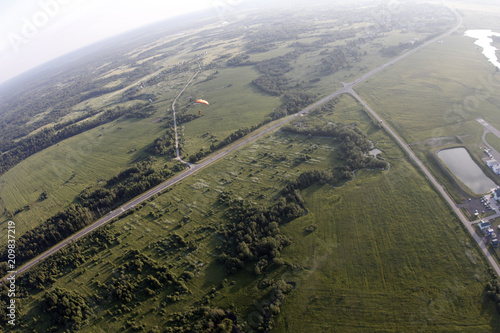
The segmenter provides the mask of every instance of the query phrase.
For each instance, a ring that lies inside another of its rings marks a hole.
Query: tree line
[[[364,168],[387,168],[387,162],[372,156],[366,155],[373,145],[371,143],[357,126],[353,124],[347,125],[338,123],[336,124],[318,124],[301,127],[296,124],[290,124],[281,129],[286,132],[305,135],[329,137],[340,143],[340,157],[346,161],[346,166],[339,169],[345,179],[350,179],[353,171]]]
[[[152,161],[144,161],[122,172],[108,181],[105,186],[96,190],[86,189],[79,194],[75,202],[63,211],[48,219],[38,226],[28,231],[17,239],[17,259],[21,262],[31,259],[94,221],[106,212],[135,197],[162,182],[185,167],[179,164],[170,170],[167,166],[154,168]],[[2,260],[6,260],[8,251],[4,250]]]
[[[189,156],[188,159],[190,163],[194,163],[200,160],[204,157],[215,151],[223,148],[236,141],[240,139],[246,135],[252,132],[271,121],[273,120],[267,116],[262,122],[256,125],[249,127],[243,127],[237,130],[229,135],[224,139],[216,143],[212,143],[208,149],[200,149],[200,151]]]
[[[105,111],[95,119],[83,121],[76,123],[67,123],[67,126],[58,125],[50,128],[44,129],[35,134],[15,142],[13,141],[2,147],[7,151],[0,155],[0,174],[4,173],[28,157],[35,154],[40,151],[64,140],[85,132],[89,130],[113,121],[123,116],[134,118],[142,118],[147,117],[156,111],[153,105],[146,105],[139,104],[126,108],[118,106],[113,109]],[[91,112],[88,117],[92,116]]]

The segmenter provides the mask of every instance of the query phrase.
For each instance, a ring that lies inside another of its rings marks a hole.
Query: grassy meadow
[[[126,54],[131,64],[122,64],[109,70],[96,79],[109,78],[108,88],[120,83],[121,79],[113,80],[114,76],[131,72],[133,68],[149,59],[155,60],[156,56],[138,60],[143,52],[160,47],[158,53],[170,55],[158,58],[144,76],[123,89],[78,103],[61,121],[68,121],[80,115],[83,110],[98,110],[128,103],[120,95],[128,89],[141,86],[139,94],[155,94],[156,116],[142,120],[127,120],[114,122],[64,141],[32,156],[0,177],[0,228],[8,220],[6,212],[19,212],[13,217],[19,224],[19,233],[28,230],[68,205],[81,190],[113,175],[145,156],[144,148],[162,134],[161,123],[151,122],[170,113],[173,100],[198,68],[195,58],[205,67],[221,57],[233,56],[245,52],[245,34],[239,31],[222,40],[219,35],[223,29],[217,23],[198,27],[184,35],[168,35],[140,46]],[[202,116],[179,126],[180,142],[183,149],[183,156],[187,157],[223,139],[238,129],[258,124],[285,102],[283,98],[267,95],[250,83],[260,75],[253,66],[228,67],[223,65],[214,69],[203,69],[179,99],[176,108],[188,115],[198,115],[198,110],[202,110]],[[345,44],[346,40],[340,40],[328,43],[311,52],[306,52],[290,64],[294,68],[285,75],[291,85],[298,84],[302,88],[324,96],[341,87],[340,81],[350,81],[389,60],[378,53],[383,45],[394,45],[415,38],[424,38],[427,34],[394,30],[361,45],[360,53],[366,53],[348,69],[342,69],[330,75],[324,75],[320,69],[321,52]],[[251,53],[249,61],[260,61],[281,56],[295,49],[293,43],[313,43],[327,33],[347,31],[353,28],[359,29],[356,38],[370,31],[365,22],[351,26],[338,19],[313,21],[314,28],[309,26],[294,39],[276,43],[272,49],[266,52]],[[143,83],[167,68],[172,68],[185,62],[189,63],[189,70],[170,75],[156,84],[147,86]],[[210,106],[192,104],[199,97],[209,100]],[[42,192],[48,193],[48,199],[42,202],[38,201]],[[47,113],[41,113],[34,121],[40,121]],[[260,29],[261,25],[257,23],[251,29]],[[309,82],[320,77],[320,82]]]
[[[199,79],[189,87],[181,97],[179,106],[187,109],[186,114],[198,115],[198,111],[202,110],[202,116],[182,126],[182,136],[183,154],[187,156],[197,152],[202,148],[207,149],[214,140],[222,141],[230,134],[243,127],[249,127],[261,123],[273,110],[281,105],[281,101],[279,97],[270,96],[258,90],[251,82],[258,77],[258,73],[250,66],[220,68],[214,79],[206,82]],[[197,98],[206,98],[211,105],[192,105]]]
[[[340,187],[316,184],[302,191],[307,214],[281,227],[283,233],[292,237],[294,242],[282,251],[282,257],[289,266],[278,267],[265,275],[266,279],[283,279],[295,287],[285,299],[272,332],[298,332],[311,329],[317,332],[372,332],[433,331],[494,332],[500,328],[500,321],[493,306],[484,300],[484,287],[490,277],[484,259],[444,202],[412,165],[394,142],[381,130],[372,125],[362,108],[349,96],[342,96],[333,110],[313,116],[317,122],[332,122],[355,123],[382,152],[382,156],[390,163],[390,170],[363,170],[356,173],[356,178]],[[219,238],[211,229],[228,222],[223,215],[226,208],[216,201],[220,191],[229,191],[258,205],[267,205],[276,200],[281,189],[305,170],[324,170],[344,163],[336,158],[336,144],[329,139],[286,134],[278,131],[255,142],[178,184],[134,213],[111,224],[109,231],[118,237],[119,243],[87,259],[82,265],[60,276],[50,288],[30,295],[24,304],[28,326],[35,325],[31,318],[37,317],[39,328],[44,328],[47,317],[37,306],[37,300],[57,286],[79,291],[85,296],[92,296],[97,290],[97,280],[104,284],[122,263],[127,252],[134,249],[170,267],[177,275],[189,270],[195,275],[188,283],[190,294],[177,302],[164,305],[165,295],[160,292],[127,310],[120,303],[101,301],[94,305],[95,314],[81,332],[101,332],[126,330],[126,320],[145,325],[146,330],[163,327],[169,314],[187,309],[210,296],[208,304],[212,307],[230,308],[251,325],[256,312],[269,298],[268,290],[259,288],[259,279],[249,270],[226,276],[224,266],[217,261]],[[198,248],[193,251],[176,250],[166,255],[158,253],[152,244],[175,233],[196,242]],[[297,164],[295,158],[312,147],[311,160]],[[106,310],[115,311],[119,308],[125,311],[119,316],[111,316]],[[318,228],[311,233],[304,230],[313,223]]]
[[[30,157],[0,177],[0,207],[2,212],[6,209],[13,212],[19,209],[23,211],[13,216],[20,234],[32,228],[72,202],[77,194],[87,187],[93,186],[101,180],[106,180],[148,155],[143,151],[153,140],[164,132],[160,127],[160,123],[154,123],[151,118],[141,120],[127,119],[115,121],[83,133],[44,150],[37,154]],[[47,194],[47,199],[42,201],[38,200],[43,191]],[[30,206],[29,210],[24,210],[24,206]],[[7,241],[2,236],[1,243]]]
[[[500,138],[499,138],[495,135],[492,133],[487,133],[486,137],[486,141],[496,150],[499,151],[500,149]]]
[[[395,64],[381,73],[356,87],[362,98],[393,127],[404,140],[410,145],[457,201],[470,194],[457,187],[435,162],[432,156],[438,149],[456,146],[465,146],[479,165],[484,154],[481,147],[485,147],[481,138],[484,128],[475,119],[482,118],[494,126],[500,129],[500,114],[497,109],[500,104],[499,89],[500,75],[481,53],[472,38],[463,36],[464,31],[468,29],[485,28],[485,22],[492,22],[487,18],[498,17],[498,13],[490,13],[467,11],[464,17],[465,28],[444,39],[441,43],[435,43]],[[491,30],[498,28],[498,23],[490,25]]]
[[[387,170],[359,170],[346,184],[316,184],[302,191],[304,215],[279,228],[293,242],[280,252],[284,265],[273,264],[264,275],[256,276],[252,265],[230,276],[225,267],[218,259],[222,239],[217,230],[228,223],[227,208],[217,200],[224,190],[257,206],[267,207],[280,199],[282,189],[306,170],[331,170],[347,163],[339,157],[339,143],[329,138],[291,134],[280,130],[259,139],[208,166],[105,227],[117,240],[96,253],[83,254],[74,268],[66,268],[42,289],[30,293],[21,301],[23,325],[13,331],[50,331],[50,315],[42,311],[40,301],[58,287],[79,292],[91,303],[93,314],[80,332],[133,332],[133,325],[141,324],[146,332],[163,329],[172,315],[202,305],[233,310],[250,331],[263,306],[271,299],[270,288],[261,287],[266,280],[283,280],[293,287],[284,300],[271,332],[499,332],[500,317],[485,295],[485,285],[491,278],[486,261],[449,207],[397,145],[368,115],[352,96],[341,95],[331,110],[308,113],[304,119],[316,124],[336,123],[355,124],[383,153],[379,156],[391,164]],[[188,61],[189,68],[154,85],[141,87],[141,94],[154,94],[157,113],[146,119],[120,119],[61,142],[26,159],[0,177],[0,212],[21,210],[13,217],[20,235],[70,204],[81,190],[95,186],[149,155],[144,149],[165,132],[160,119],[171,112],[171,103],[198,68],[195,58],[205,67],[179,98],[176,108],[180,114],[201,116],[178,127],[185,158],[241,128],[260,123],[285,101],[281,98],[262,93],[251,82],[260,75],[254,66],[207,66],[222,56],[241,54],[246,48],[241,30],[220,40],[215,37],[225,32],[218,24],[194,30],[185,36],[170,36],[129,52],[131,62],[148,49],[165,45],[161,52],[179,52],[157,62],[154,71],[125,89],[80,103],[68,119],[87,108],[100,108],[121,101],[121,93],[168,67]],[[355,88],[361,97],[412,146],[457,202],[465,194],[431,157],[437,149],[464,145],[478,161],[483,128],[475,119],[481,117],[500,130],[498,77],[470,39],[459,32],[410,56]],[[394,30],[360,46],[361,60],[330,75],[321,75],[321,49],[304,53],[290,63],[293,69],[284,75],[290,81],[323,97],[391,59],[380,56],[380,47],[425,37],[429,34]],[[188,271],[193,276],[184,282],[190,291],[172,302],[164,287],[129,303],[102,297],[103,287],[116,275],[132,249],[151,258],[180,277]],[[277,42],[271,51],[250,54],[249,61],[263,61],[292,52],[294,42],[312,43],[331,30],[332,22],[319,21],[315,33],[303,33],[291,41]],[[195,244],[194,249],[178,248],[160,251],[157,243],[175,235]],[[486,14],[467,13],[464,22],[469,29]],[[131,70],[132,64],[109,70],[108,77]],[[210,105],[192,105],[198,97],[210,101]],[[346,42],[340,39],[323,46],[329,49]],[[6,231],[6,213],[0,216],[0,229]],[[81,241],[93,250],[91,234]],[[157,163],[170,163],[172,156],[164,156]],[[489,143],[500,145],[499,141],[488,136]],[[47,199],[40,201],[42,192],[47,193]],[[362,29],[366,23],[358,23],[354,27]],[[108,87],[120,84],[116,79]],[[0,247],[7,241],[0,237]],[[346,24],[337,29],[351,28]]]

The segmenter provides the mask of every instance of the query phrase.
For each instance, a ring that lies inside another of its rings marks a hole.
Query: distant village
[[[490,158],[490,159],[485,162],[487,166],[491,168],[495,174],[500,175],[500,166],[499,162],[495,160],[489,150],[490,149],[485,148],[484,151]]]

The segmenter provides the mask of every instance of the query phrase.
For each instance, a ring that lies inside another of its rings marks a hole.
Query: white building
[[[500,164],[494,159],[490,159],[492,160],[487,160],[486,163],[487,166],[491,168]]]
[[[493,193],[494,199],[498,201],[500,200],[500,189],[498,188],[494,190]]]
[[[478,225],[479,228],[481,232],[482,232],[486,234],[487,232],[487,230],[491,228],[491,225],[489,221],[483,222],[485,221],[481,221]]]

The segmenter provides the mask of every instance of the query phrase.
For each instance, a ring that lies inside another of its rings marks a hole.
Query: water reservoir
[[[481,169],[473,160],[465,148],[455,148],[438,151],[437,155],[453,173],[455,176],[477,194],[482,194],[487,192],[496,187],[496,185],[491,179],[487,177]]]

